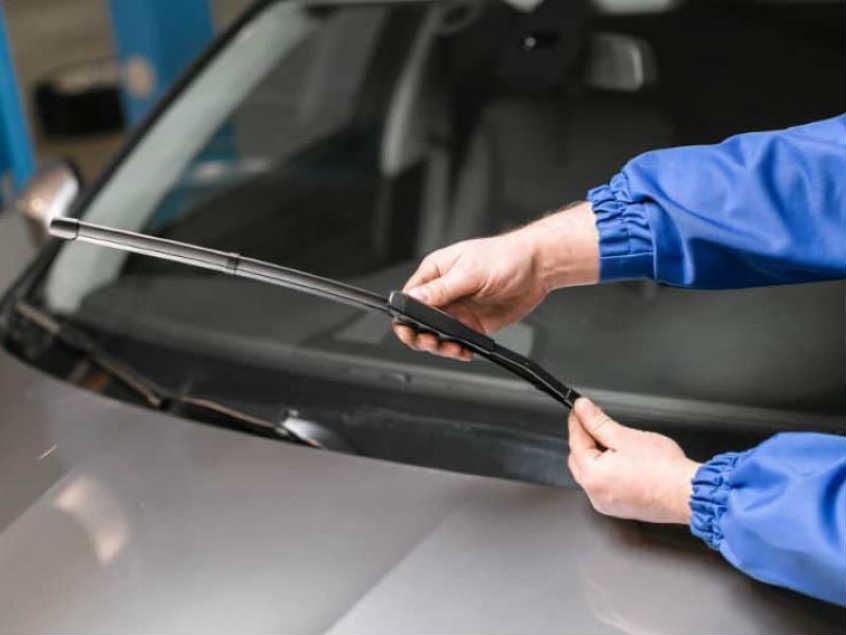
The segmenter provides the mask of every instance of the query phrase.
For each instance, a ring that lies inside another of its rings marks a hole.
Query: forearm
[[[590,190],[587,201],[547,216],[515,232],[534,255],[536,274],[548,292],[561,287],[627,279],[649,278],[675,285],[702,288],[725,288],[840,278],[846,275],[846,188],[845,117],[780,131],[739,135],[716,145],[673,148],[646,153],[633,159],[608,184]]]
[[[599,258],[598,235],[595,217],[589,202],[581,202],[539,219],[515,232],[525,243],[527,250],[531,251],[535,274],[547,292],[563,287],[592,284],[599,282]]]

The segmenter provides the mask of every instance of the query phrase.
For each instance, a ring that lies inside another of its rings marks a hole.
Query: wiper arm
[[[237,423],[241,427],[247,426],[275,436],[317,447],[324,447],[319,443],[294,431],[286,424],[287,418],[279,423],[251,414],[213,400],[170,390],[159,385],[122,361],[106,353],[85,333],[59,322],[49,314],[24,301],[18,301],[14,306],[14,311],[49,334],[53,338],[78,351],[85,354],[88,360],[144,398],[148,405],[158,410],[162,409],[169,403],[175,403],[214,413]]]
[[[572,407],[579,394],[561,382],[533,361],[498,344],[492,339],[468,327],[443,311],[430,307],[399,291],[394,291],[386,298],[376,293],[326,278],[275,264],[190,244],[83,222],[76,219],[59,217],[52,220],[49,228],[52,235],[67,240],[79,240],[110,248],[177,262],[289,288],[367,310],[380,312],[421,332],[431,333],[444,340],[454,341],[523,379],[568,407]]]
[[[158,388],[155,384],[121,362],[101,351],[89,337],[81,332],[59,323],[50,315],[24,301],[18,301],[14,306],[14,311],[38,326],[52,337],[77,350],[87,355],[90,360],[109,374],[114,376],[145,399],[148,404],[156,409],[161,408],[165,401],[162,390]]]

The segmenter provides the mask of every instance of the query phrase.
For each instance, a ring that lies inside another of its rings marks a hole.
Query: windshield
[[[275,3],[258,11],[173,100],[83,211],[84,220],[225,250],[335,278],[381,293],[400,288],[421,257],[433,249],[466,238],[508,230],[569,202],[610,177],[627,158],[647,149],[686,141],[660,97],[585,91],[581,84],[584,47],[577,44],[584,19],[560,9],[559,23],[544,15],[543,38],[533,17],[501,2]],[[692,293],[639,282],[562,291],[552,296],[528,319],[495,335],[499,343],[534,358],[565,381],[596,397],[613,393],[828,413],[843,411],[843,285]],[[394,378],[406,391],[430,384],[475,393],[484,388],[545,399],[483,360],[464,365],[411,352],[394,340],[385,318],[295,292],[83,244],[63,245],[42,288],[47,308],[99,332],[125,334],[164,348],[286,368],[306,360],[313,366],[355,368],[363,376]]]

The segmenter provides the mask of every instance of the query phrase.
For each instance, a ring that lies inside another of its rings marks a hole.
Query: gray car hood
[[[264,633],[279,632],[387,633],[790,632],[842,632],[843,610],[749,580],[680,528],[665,528],[606,519],[593,513],[581,492],[422,469],[273,442],[133,407],[59,382],[0,351],[0,629],[4,632]]]

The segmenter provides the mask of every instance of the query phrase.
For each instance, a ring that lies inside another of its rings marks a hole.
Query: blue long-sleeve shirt
[[[746,452],[719,454],[700,467],[693,480],[691,503],[691,530],[713,548],[719,550],[729,562],[752,577],[839,604],[846,604],[846,437],[809,433],[782,433]]]
[[[600,278],[605,281],[646,277],[673,285],[697,288],[731,288],[843,278],[846,274],[846,114],[835,118],[773,132],[739,134],[717,145],[680,147],[644,153],[629,162],[608,184],[589,191],[600,236]]]
[[[600,280],[650,278],[673,285],[697,288],[729,288],[846,278],[846,115],[780,131],[740,134],[716,145],[683,147],[649,152],[633,159],[610,182],[587,193],[595,211],[600,240]],[[846,606],[846,438],[834,435],[797,433],[778,435],[746,452],[717,455],[701,466],[693,480],[691,530],[741,570],[758,579]]]

